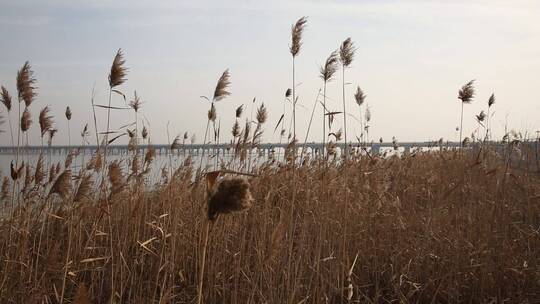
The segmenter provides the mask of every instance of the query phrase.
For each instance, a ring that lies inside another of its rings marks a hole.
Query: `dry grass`
[[[533,302],[540,299],[540,236],[538,232],[540,220],[540,183],[537,175],[526,170],[510,169],[506,172],[504,161],[493,152],[477,154],[448,151],[439,153],[419,153],[411,156],[385,158],[351,155],[347,164],[349,172],[346,184],[340,163],[331,163],[327,169],[318,159],[295,169],[298,179],[294,209],[291,203],[292,165],[276,166],[268,163],[256,169],[258,177],[250,178],[247,185],[240,179],[230,185],[238,196],[249,190],[254,199],[252,208],[245,213],[221,217],[214,224],[210,235],[203,295],[207,303],[347,303],[349,294],[348,273],[356,256],[356,264],[350,276],[352,294],[350,302],[484,302],[488,301]],[[66,273],[64,298],[67,303],[77,298],[79,303],[107,302],[111,298],[123,303],[190,303],[196,298],[197,272],[207,215],[227,206],[216,206],[216,201],[229,198],[212,196],[210,211],[205,200],[206,185],[199,179],[192,183],[194,169],[189,163],[176,169],[168,184],[157,184],[153,190],[143,175],[126,179],[118,163],[109,164],[110,189],[94,200],[88,200],[92,171],[87,171],[80,179],[70,179],[68,170],[56,168],[63,173],[50,182],[31,187],[11,219],[4,219],[0,226],[2,303],[58,302]],[[111,216],[112,236],[108,231],[107,211]],[[46,205],[41,197],[49,189],[50,196]],[[110,277],[116,280],[114,294],[110,288]],[[321,177],[324,173],[327,184],[322,192]],[[231,206],[244,208],[241,202],[230,202]],[[111,210],[103,207],[108,198]],[[219,185],[227,188],[229,179]],[[347,207],[344,198],[348,192],[349,198]]]

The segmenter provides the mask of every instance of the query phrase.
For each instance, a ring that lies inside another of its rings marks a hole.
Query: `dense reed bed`
[[[279,303],[490,302],[532,303],[540,299],[540,233],[540,185],[537,173],[516,168],[492,151],[473,152],[445,151],[438,153],[420,152],[409,156],[384,158],[350,153],[347,163],[334,161],[325,165],[318,160],[308,162],[294,171],[300,181],[292,190],[292,163],[276,166],[271,161],[255,169],[248,185],[253,197],[252,207],[246,212],[220,216],[210,224],[203,293],[204,303]],[[188,162],[175,170],[172,179],[152,186],[141,173],[123,172],[116,162],[109,165],[109,186],[90,201],[89,172],[75,179],[61,177],[69,173],[69,166],[60,169],[60,176],[49,187],[30,184],[21,204],[10,217],[0,223],[0,266],[2,303],[187,303],[195,302],[205,227],[209,223],[205,179],[193,179],[196,169]],[[348,171],[347,179],[341,174],[346,167]],[[320,184],[324,173],[327,185]]]

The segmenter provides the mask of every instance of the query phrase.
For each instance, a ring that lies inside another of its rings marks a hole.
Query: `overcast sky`
[[[487,100],[493,91],[497,96],[492,123],[495,137],[503,136],[505,122],[518,131],[533,133],[540,128],[538,117],[540,110],[540,0],[482,1],[392,1],[388,0],[340,1],[132,1],[82,1],[0,0],[0,82],[16,97],[15,74],[26,60],[30,61],[37,79],[38,97],[31,107],[34,120],[30,142],[38,145],[39,131],[37,116],[42,107],[50,105],[58,129],[57,144],[67,143],[67,124],[63,113],[68,104],[73,110],[73,119],[71,124],[72,142],[79,142],[79,133],[86,122],[93,128],[90,100],[92,86],[96,87],[96,103],[106,104],[108,94],[107,77],[116,49],[123,48],[129,70],[127,83],[118,88],[131,98],[135,89],[143,100],[142,114],[146,117],[153,143],[167,142],[166,126],[169,121],[171,137],[179,133],[196,134],[198,143],[202,141],[209,103],[198,96],[212,94],[217,80],[223,71],[229,67],[231,74],[231,96],[217,104],[218,116],[227,140],[234,120],[234,108],[245,103],[249,117],[253,96],[268,107],[269,119],[265,129],[264,141],[278,141],[278,134],[273,134],[273,129],[283,110],[284,91],[291,85],[290,27],[299,17],[308,16],[302,49],[296,61],[299,100],[298,117],[299,138],[304,138],[315,97],[322,84],[318,70],[328,55],[347,37],[351,37],[358,49],[351,69],[346,71],[348,111],[358,117],[358,109],[352,97],[357,84],[365,91],[372,116],[370,135],[375,140],[381,137],[389,142],[394,135],[399,141],[421,141],[442,138],[455,141],[461,107],[457,97],[458,89],[471,79],[477,79],[477,95],[472,104],[465,106],[464,134],[469,135],[477,126],[474,116],[487,107]],[[341,71],[328,87],[329,109],[341,111]],[[113,129],[133,121],[133,112],[116,110],[113,114]],[[322,136],[321,111],[318,107],[309,140],[320,141]],[[349,139],[359,132],[358,122],[349,118]],[[98,109],[98,127],[102,132],[106,123],[104,110]],[[10,144],[9,131],[0,135],[0,145]],[[122,97],[114,96],[113,105],[124,106]],[[343,123],[341,117],[336,117],[334,131]]]

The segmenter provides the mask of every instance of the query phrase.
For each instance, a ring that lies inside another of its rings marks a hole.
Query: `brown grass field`
[[[447,151],[388,158],[353,156],[345,163],[314,161],[293,169],[292,164],[277,166],[268,163],[253,171],[259,176],[248,178],[254,205],[246,212],[220,216],[210,224],[203,293],[206,303],[381,303],[389,302],[416,303],[496,302],[532,303],[540,298],[540,234],[540,185],[537,173],[510,168],[494,153],[475,154]],[[144,179],[144,173],[120,172],[100,195],[80,195],[82,180],[78,177],[66,180],[64,193],[53,190],[57,182],[33,184],[23,194],[23,203],[0,226],[2,303],[110,303],[190,303],[195,301],[207,216],[206,184],[200,180],[193,182],[194,166],[187,164],[175,169],[172,180],[160,183],[153,190]]]

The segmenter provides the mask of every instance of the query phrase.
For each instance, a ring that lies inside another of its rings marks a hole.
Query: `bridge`
[[[234,152],[235,145],[227,143],[225,144],[190,144],[180,145],[180,147],[171,152],[180,153],[190,155],[195,155],[215,153],[222,155],[226,155]],[[93,153],[99,148],[95,145],[74,146],[60,145],[54,145],[52,146],[21,146],[20,149],[23,153],[38,154],[43,151],[55,155],[67,155],[72,149],[78,149],[86,154],[86,152]],[[456,142],[449,142],[428,141],[424,142],[407,142],[397,143],[398,149],[403,152],[409,153],[415,150],[429,148],[457,148],[461,145]],[[368,143],[360,145],[357,143],[349,143],[349,148],[356,149],[363,148],[373,154],[377,154],[384,150],[392,149],[397,145],[392,142],[386,142]],[[288,145],[287,143],[263,143],[252,147],[256,151],[262,154],[269,154],[275,152],[284,151]],[[312,143],[297,143],[296,147],[302,151],[313,154],[316,154],[324,148],[322,143],[310,142]],[[107,147],[109,155],[118,155],[129,154],[129,149],[128,145],[111,145]],[[170,145],[160,144],[152,145],[158,155],[171,153]],[[6,146],[0,146],[0,154],[15,154],[18,147]],[[345,143],[336,143],[336,148],[343,150],[345,147]],[[148,145],[139,145],[138,150],[145,150]],[[495,145],[503,145],[500,143],[492,143]]]

